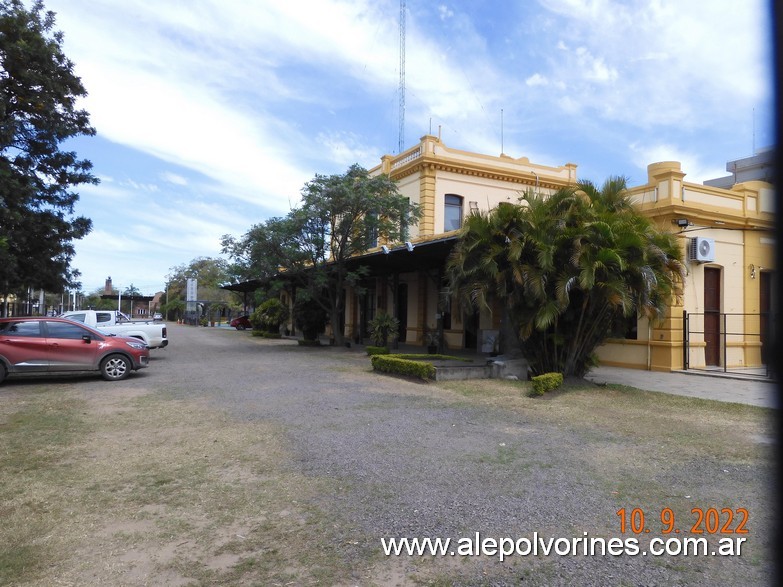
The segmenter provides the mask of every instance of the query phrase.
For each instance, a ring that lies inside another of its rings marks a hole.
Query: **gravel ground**
[[[771,528],[770,502],[768,490],[772,474],[770,460],[750,468],[700,456],[673,471],[664,463],[639,462],[637,455],[648,449],[591,426],[550,426],[530,412],[470,400],[447,386],[420,383],[373,374],[364,355],[347,349],[297,347],[290,341],[267,341],[226,329],[200,329],[170,326],[171,348],[155,352],[153,365],[143,377],[149,385],[156,371],[166,372],[167,387],[178,397],[203,399],[241,419],[272,421],[283,428],[295,459],[290,466],[307,475],[331,479],[333,492],[322,496],[312,505],[334,517],[335,540],[341,542],[346,563],[354,566],[357,586],[367,577],[367,559],[374,559],[375,584],[412,584],[410,577],[432,577],[433,570],[454,585],[769,585],[771,570],[762,546]],[[747,507],[754,517],[755,557],[647,557],[637,556],[513,557],[502,563],[491,557],[383,558],[379,552],[381,537],[439,537],[456,539],[480,532],[483,537],[531,537],[535,532],[544,537],[619,536],[618,507],[660,508],[675,503],[687,508],[686,488],[701,488],[704,507]],[[644,501],[646,483],[652,488],[673,487],[670,501],[663,503]],[[634,502],[622,503],[615,490],[619,483],[633,484]],[[742,497],[732,504],[715,503],[716,498],[727,495]],[[715,481],[719,469],[726,478]]]

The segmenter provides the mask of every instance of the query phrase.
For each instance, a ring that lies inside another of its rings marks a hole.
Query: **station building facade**
[[[752,179],[722,187],[687,182],[679,162],[649,164],[647,183],[630,188],[630,194],[640,210],[654,220],[662,230],[673,232],[681,239],[687,270],[682,296],[673,301],[662,323],[633,320],[626,332],[610,340],[598,351],[602,364],[662,371],[680,370],[684,367],[761,366],[767,359],[771,338],[774,258],[773,186],[766,181]],[[368,342],[368,322],[382,310],[400,319],[399,342],[425,346],[435,336],[441,350],[470,349],[486,353],[496,350],[501,309],[490,312],[461,311],[455,300],[444,297],[445,264],[466,213],[489,210],[504,202],[515,202],[528,190],[546,194],[577,182],[577,166],[571,162],[555,167],[536,164],[524,157],[492,156],[448,148],[437,136],[425,135],[417,145],[398,155],[385,155],[370,174],[386,173],[398,183],[399,192],[421,207],[422,217],[418,224],[410,227],[404,242],[382,243],[351,261],[371,271],[359,289],[346,290],[344,319],[340,325],[348,341]]]

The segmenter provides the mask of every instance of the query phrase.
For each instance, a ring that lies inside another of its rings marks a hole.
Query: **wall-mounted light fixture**
[[[690,226],[690,221],[686,218],[678,218],[672,221],[678,226],[678,227],[683,228]]]
[[[406,241],[405,244],[408,251],[409,252],[413,252],[413,251],[415,247],[412,242],[408,241]]]
[[[750,264],[749,268],[750,270],[750,277],[751,279],[755,279],[756,277],[756,271],[757,269],[755,265],[754,264]]]
[[[384,245],[382,245],[381,249],[384,254],[389,254],[390,252],[390,250],[388,246]]]

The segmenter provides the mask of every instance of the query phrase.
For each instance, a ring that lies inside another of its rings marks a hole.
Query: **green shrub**
[[[558,388],[563,382],[563,374],[552,372],[550,373],[546,373],[532,378],[532,388],[531,395],[536,396],[542,396],[547,392]]]
[[[406,359],[402,359],[397,355],[375,355],[371,357],[371,362],[374,370],[386,373],[415,377],[426,381],[435,379],[435,367],[430,363]]]
[[[426,361],[441,360],[452,360],[466,362],[472,362],[472,359],[468,358],[438,354],[409,354],[401,353],[394,355],[397,357],[410,360],[422,360]]]
[[[389,315],[388,313],[381,311],[368,323],[371,337],[376,346],[386,347],[390,339],[393,341],[398,337],[400,324],[399,320]]]
[[[368,356],[387,354],[390,352],[388,348],[384,346],[366,346],[366,352]]]
[[[279,339],[283,336],[278,332],[269,332],[261,330],[252,330],[252,336],[256,337],[260,337],[270,339]]]
[[[296,326],[302,333],[304,339],[309,342],[316,341],[328,322],[328,317],[326,311],[317,303],[306,296],[304,292],[299,292],[294,307],[294,314]]]
[[[249,318],[251,324],[255,330],[270,332],[279,332],[281,325],[289,318],[289,312],[287,307],[277,298],[269,298],[256,308]]]

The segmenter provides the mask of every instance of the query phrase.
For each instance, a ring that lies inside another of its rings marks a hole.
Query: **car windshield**
[[[84,323],[86,319],[86,314],[84,313],[78,313],[76,314],[70,314],[66,316],[62,316],[65,318],[74,321],[76,321]]]

